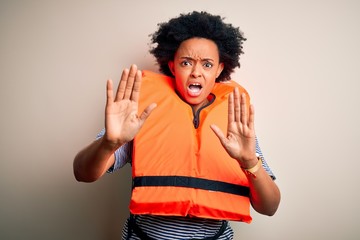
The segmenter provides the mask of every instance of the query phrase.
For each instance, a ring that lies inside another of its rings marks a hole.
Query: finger
[[[246,101],[246,97],[245,93],[243,93],[241,94],[240,103],[241,120],[241,122],[242,124],[247,125],[248,120],[247,111]]]
[[[224,145],[225,145],[226,138],[224,134],[220,128],[214,124],[211,124],[210,127],[213,131],[215,134],[219,139],[223,146]]]
[[[135,79],[137,72],[137,66],[134,64],[133,64],[130,69],[125,90],[124,97],[123,99],[130,99],[131,96],[133,91],[133,87]]]
[[[140,91],[142,79],[142,73],[139,69],[136,74],[134,83],[133,90],[131,96],[131,100],[137,102],[138,102]]]
[[[250,129],[254,129],[255,112],[254,106],[251,104],[249,108],[249,127]]]
[[[149,117],[152,112],[157,106],[157,104],[155,103],[150,104],[147,108],[146,106],[146,108],[141,114],[139,118],[141,122],[141,126],[145,121],[148,117]]]
[[[233,124],[231,123],[235,120],[234,113],[234,96],[233,92],[231,93],[230,94],[228,100],[228,125]]]
[[[116,101],[122,100],[124,97],[125,90],[127,83],[127,81],[129,73],[129,69],[124,69],[121,76],[120,82],[118,86],[116,95],[115,100]]]
[[[241,120],[241,111],[240,100],[240,96],[239,89],[236,87],[234,90],[234,101],[235,121],[238,122]]]
[[[106,105],[107,105],[113,102],[113,83],[111,79],[109,79],[108,81],[107,79],[106,91],[107,95],[105,96],[107,96],[106,101]]]

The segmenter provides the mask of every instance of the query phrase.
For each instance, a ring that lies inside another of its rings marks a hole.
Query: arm
[[[262,166],[254,173],[256,176],[256,178],[250,175],[248,176],[250,187],[250,197],[253,208],[259,213],[271,216],[275,214],[279,205],[280,201],[280,192],[277,186]]]
[[[103,137],[93,142],[78,153],[75,157],[73,164],[73,168],[75,177],[78,181],[91,182],[95,181],[101,177],[114,163],[114,153],[119,147],[133,139],[140,129],[149,115],[156,106],[154,103],[149,105],[139,117],[138,114],[138,102],[142,76],[140,71],[138,71],[136,65],[132,65],[130,70],[126,69],[123,71],[117,91],[114,99],[113,92],[113,84],[111,80],[107,80],[107,98],[105,110],[105,127],[106,131]]]
[[[113,165],[115,160],[114,153],[116,149],[114,145],[109,142],[107,142],[105,136],[95,141],[80,151],[75,157],[73,164],[74,175],[77,181],[90,182],[96,181],[98,179]]]
[[[251,104],[248,112],[246,105],[246,95],[244,94],[240,95],[239,90],[236,88],[233,93],[230,94],[228,102],[228,124],[227,137],[215,124],[210,126],[219,139],[223,146],[230,156],[238,161],[241,168],[245,169],[249,169],[255,166],[259,161],[256,156],[256,149],[254,123],[254,108]],[[257,177],[255,178],[251,175],[247,175],[249,181],[250,191],[250,198],[253,208],[259,213],[271,216],[275,214],[280,202],[280,191],[275,183],[261,165],[254,173]]]

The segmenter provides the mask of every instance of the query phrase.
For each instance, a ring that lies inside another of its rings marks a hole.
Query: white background
[[[226,21],[241,28],[248,40],[244,44],[245,55],[241,57],[241,66],[232,77],[249,91],[256,110],[256,129],[264,155],[275,174],[282,193],[282,201],[276,216],[268,217],[253,213],[253,224],[232,223],[237,239],[360,239],[359,177],[360,117],[359,110],[360,66],[360,2],[355,0],[291,1],[284,0],[266,1],[213,1],[209,0],[153,1],[22,1],[0,0],[0,7],[0,200],[0,239],[64,239],[113,240],[120,239],[122,225],[127,217],[130,188],[130,166],[90,184],[75,182],[72,171],[72,161],[78,151],[93,140],[104,124],[105,84],[109,77],[117,83],[122,69],[135,62],[141,69],[157,70],[154,60],[148,52],[149,35],[155,31],[158,23],[193,10],[203,10],[224,16]]]

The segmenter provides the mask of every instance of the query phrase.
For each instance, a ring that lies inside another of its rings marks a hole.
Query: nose
[[[196,78],[201,76],[201,64],[196,63],[193,67],[191,74],[192,77]]]

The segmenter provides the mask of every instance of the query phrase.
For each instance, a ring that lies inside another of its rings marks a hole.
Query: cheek
[[[179,80],[177,80],[176,83],[175,87],[176,87],[177,92],[182,95],[183,95],[185,91],[183,82]]]
[[[206,87],[206,89],[207,87],[206,92],[208,95],[213,89],[215,84],[210,84]]]
[[[177,71],[175,73],[174,79],[175,77],[176,87],[178,88],[182,88],[186,85],[186,81],[187,79],[186,75],[183,74],[183,72]]]

